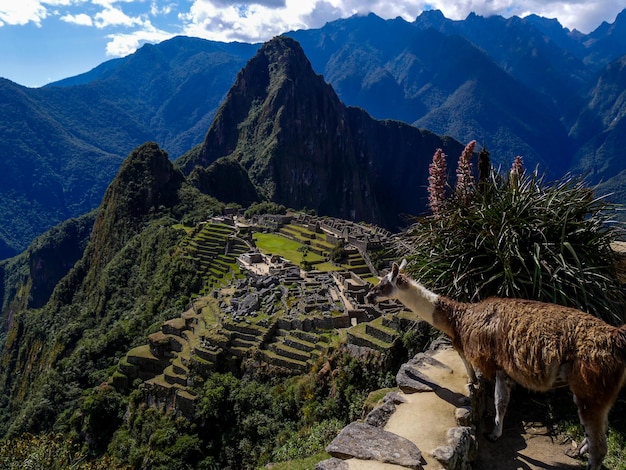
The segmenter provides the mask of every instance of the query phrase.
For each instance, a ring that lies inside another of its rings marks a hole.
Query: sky
[[[0,0],[0,76],[27,87],[38,87],[51,82],[83,73],[110,59],[129,55],[146,43],[157,43],[177,35],[191,36],[220,41],[262,42],[287,31],[322,27],[327,22],[357,14],[373,12],[383,18],[402,17],[411,22],[425,10],[440,9],[447,18],[460,21],[472,12],[482,16],[500,15],[506,17],[535,14],[548,18],[556,18],[564,27],[590,33],[603,22],[613,23],[618,13],[626,7],[626,0],[348,0],[164,0]]]

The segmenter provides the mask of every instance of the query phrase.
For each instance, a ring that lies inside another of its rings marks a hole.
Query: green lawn
[[[346,270],[345,269],[345,267],[333,264],[329,262],[323,262],[321,263],[317,263],[314,265],[314,269],[325,272],[340,271]]]
[[[305,245],[280,235],[273,233],[255,233],[253,237],[257,247],[264,253],[269,253],[278,255],[298,265],[302,262],[303,256],[303,251],[297,251]],[[306,257],[306,260],[313,263],[323,261],[324,257],[309,251]]]

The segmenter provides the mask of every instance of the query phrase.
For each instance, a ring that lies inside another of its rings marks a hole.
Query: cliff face
[[[206,168],[200,167],[196,167],[189,176],[187,181],[202,192],[216,198],[218,200],[227,203],[235,203],[246,207],[255,202],[259,202],[261,199],[257,189],[251,181],[246,170],[233,158],[225,157],[217,160]]]
[[[253,183],[266,198],[289,207],[314,209],[318,214],[375,223],[391,228],[400,225],[399,212],[418,214],[425,208],[427,168],[436,149],[441,146],[447,153],[460,154],[462,147],[459,143],[399,122],[374,120],[362,110],[346,107],[338,98],[331,86],[315,73],[298,43],[287,37],[277,37],[264,45],[239,74],[208,132],[200,152],[178,160],[184,172],[189,173],[197,166],[205,167],[221,157],[230,156],[246,169]],[[403,185],[395,189],[396,183]]]

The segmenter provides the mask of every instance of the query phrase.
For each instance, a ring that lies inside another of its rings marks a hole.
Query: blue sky
[[[382,0],[258,0],[254,1],[202,0],[0,0],[0,76],[25,86],[34,87],[85,72],[109,59],[128,55],[147,42],[156,43],[177,35],[187,35],[222,41],[260,42],[290,30],[322,27],[326,22],[356,14],[375,13],[384,18],[402,17],[411,21],[425,9],[439,9],[450,19],[464,19],[471,11],[481,15],[523,16],[532,13],[549,18],[557,18],[563,26],[589,33],[605,21],[612,23],[618,13],[626,7],[626,0],[405,0],[401,2]]]

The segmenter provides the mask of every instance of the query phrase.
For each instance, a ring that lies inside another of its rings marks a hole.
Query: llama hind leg
[[[503,371],[496,372],[495,391],[494,396],[496,416],[493,430],[487,437],[491,440],[496,441],[502,434],[504,417],[509,403],[512,386],[511,381]]]
[[[608,408],[604,409],[600,409],[596,406],[590,406],[591,404],[579,399],[575,397],[575,401],[578,407],[578,411],[581,422],[585,430],[585,438],[578,449],[580,456],[588,450],[589,454],[588,462],[586,470],[599,470],[602,466],[602,462],[607,453]]]

